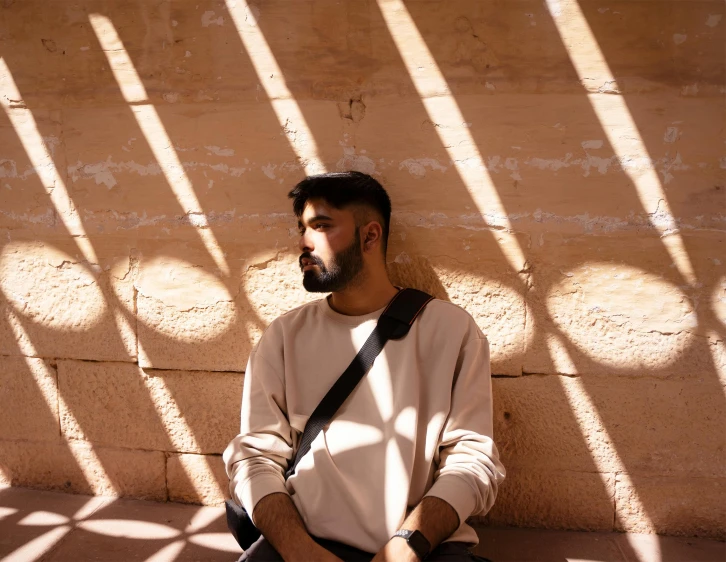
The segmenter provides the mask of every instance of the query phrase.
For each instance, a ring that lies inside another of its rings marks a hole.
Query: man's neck
[[[358,316],[368,314],[384,307],[388,304],[398,291],[385,274],[373,277],[369,276],[360,283],[355,283],[341,291],[332,293],[328,301],[331,308],[338,313],[351,316]]]

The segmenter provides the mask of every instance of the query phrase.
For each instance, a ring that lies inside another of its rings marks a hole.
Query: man
[[[426,560],[474,560],[467,547],[478,543],[476,532],[464,522],[471,515],[484,513],[491,507],[504,474],[492,436],[492,407],[488,341],[465,310],[439,299],[430,302],[403,339],[387,343],[369,371],[299,463],[292,477],[283,479],[308,418],[328,390],[347,367],[374,328],[379,316],[398,291],[386,274],[386,251],[392,205],[386,191],[373,177],[357,172],[321,174],[304,179],[289,194],[299,221],[301,255],[299,261],[306,290],[331,295],[292,310],[273,321],[250,356],[244,383],[241,429],[224,453],[232,498],[247,510],[263,537],[245,552],[241,560],[330,561],[342,560],[416,561],[430,552]],[[397,531],[416,532],[416,541],[395,535]]]

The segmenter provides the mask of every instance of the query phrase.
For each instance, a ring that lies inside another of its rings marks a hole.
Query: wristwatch
[[[422,533],[417,530],[413,531],[409,530],[399,530],[394,535],[394,537],[400,537],[404,538],[411,549],[415,552],[419,559],[423,560],[430,552],[430,543]]]

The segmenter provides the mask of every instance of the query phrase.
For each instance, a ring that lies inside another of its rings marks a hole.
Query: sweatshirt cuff
[[[261,499],[268,495],[275,493],[282,493],[289,494],[286,488],[285,483],[282,477],[275,474],[263,473],[249,478],[238,485],[235,491],[236,500],[247,512],[251,519],[256,505]]]
[[[445,501],[452,506],[457,513],[459,518],[459,526],[461,526],[472,513],[476,504],[476,500],[475,493],[471,486],[462,478],[453,474],[445,474],[439,476],[425,496],[431,496],[436,497]]]

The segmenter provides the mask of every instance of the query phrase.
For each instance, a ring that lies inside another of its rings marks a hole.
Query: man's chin
[[[312,271],[308,271],[303,273],[303,286],[306,291],[313,293],[326,293],[331,291],[323,284],[319,280]]]

